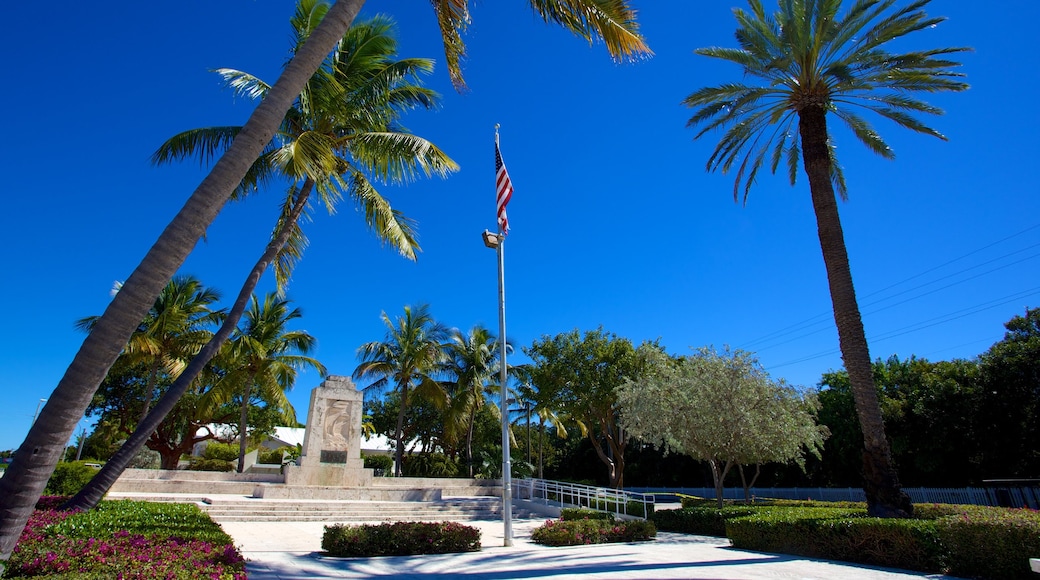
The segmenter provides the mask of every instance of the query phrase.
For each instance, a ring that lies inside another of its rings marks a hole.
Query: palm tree
[[[428,305],[423,304],[413,310],[411,306],[404,306],[404,315],[393,321],[384,311],[380,316],[387,330],[384,340],[366,343],[358,349],[358,357],[362,361],[353,372],[354,379],[377,378],[366,388],[379,390],[391,385],[399,397],[400,404],[395,431],[395,476],[402,476],[404,442],[402,436],[405,416],[409,406],[416,398],[428,401],[438,408],[447,406],[447,395],[443,386],[431,376],[442,368],[445,357],[442,345],[447,335],[447,329],[432,318]]]
[[[315,189],[330,212],[341,197],[348,196],[358,205],[367,224],[382,240],[413,260],[418,249],[409,223],[381,197],[366,177],[366,171],[381,181],[406,181],[421,173],[435,172],[442,175],[456,165],[428,142],[397,128],[394,122],[408,109],[435,105],[436,95],[419,84],[416,75],[429,69],[431,63],[423,59],[395,60],[396,45],[392,22],[382,17],[354,26],[305,89],[272,142],[250,170],[234,196],[240,197],[280,175],[293,181],[267,247],[247,277],[224,324],[173,385],[142,428],[155,429],[234,330],[249,303],[258,282],[271,263],[275,262],[276,279],[283,288],[306,241],[298,224],[308,207],[309,194]],[[160,163],[195,155],[205,161],[241,129],[234,126],[190,130],[167,141],[153,156]],[[147,433],[129,438],[122,448],[66,506],[90,510],[108,490],[130,459],[146,442]],[[314,23],[321,20],[324,4],[302,0],[291,22],[297,46],[307,38]],[[220,72],[239,90],[261,94],[269,89],[262,81],[245,73],[224,69]]]
[[[227,344],[228,353],[226,375],[205,395],[202,405],[208,408],[215,408],[227,403],[236,397],[240,398],[240,415],[239,428],[240,448],[238,472],[243,472],[247,444],[248,412],[252,398],[257,396],[280,409],[285,424],[296,425],[295,412],[285,393],[293,387],[299,370],[310,367],[317,370],[323,378],[327,373],[324,365],[307,355],[315,348],[316,339],[305,331],[286,329],[288,323],[303,316],[299,308],[290,309],[289,300],[267,293],[262,303],[254,296],[244,317],[244,323]]]
[[[809,182],[843,360],[849,376],[864,437],[864,474],[869,513],[879,516],[906,516],[913,512],[910,500],[901,489],[885,434],[863,326],[855,295],[834,190],[845,200],[847,191],[827,126],[828,113],[840,119],[871,151],[890,159],[894,153],[859,112],[868,110],[911,130],[946,139],[913,116],[918,113],[941,114],[940,110],[910,95],[914,92],[962,91],[968,88],[951,69],[959,64],[944,57],[965,48],[945,48],[897,54],[886,52],[885,44],[941,22],[941,18],[928,18],[922,9],[930,0],[920,0],[888,13],[895,0],[856,0],[844,14],[838,14],[842,0],[782,0],[775,15],[766,14],[759,0],[749,0],[752,11],[734,10],[740,26],[735,34],[741,49],[707,48],[695,52],[741,65],[746,76],[762,80],[761,85],[733,83],[698,90],[687,97],[683,103],[697,109],[688,126],[703,125],[696,138],[721,127],[726,129],[707,164],[708,170],[726,172],[739,162],[734,185],[735,200],[742,182],[744,203],[758,172],[767,161],[773,173],[783,161],[793,185],[800,155]]]
[[[83,343],[18,450],[0,482],[0,574],[80,418],[106,374],[166,283],[172,278],[269,142],[304,86],[341,39],[364,4],[364,0],[337,0],[310,34],[235,139],[146,254]],[[545,21],[557,23],[587,39],[601,38],[614,58],[632,58],[651,53],[639,33],[634,13],[625,0],[531,0],[532,5]],[[459,60],[465,49],[460,34],[469,21],[468,0],[433,0],[433,5],[445,43],[448,66],[456,86],[462,86]]]
[[[206,287],[197,278],[190,276],[179,276],[174,278],[165,286],[146,317],[131,337],[120,357],[126,365],[141,365],[147,369],[145,395],[139,415],[138,422],[146,416],[152,402],[156,397],[156,385],[161,372],[171,377],[177,376],[213,335],[209,328],[222,320],[225,312],[211,310],[211,306],[219,300],[220,296],[216,290]],[[89,333],[100,317],[91,315],[76,322],[76,327]]]
[[[489,382],[497,373],[500,350],[498,340],[487,328],[477,324],[467,334],[458,329],[451,330],[447,342],[443,345],[447,358],[443,369],[455,377],[447,423],[449,427],[446,431],[452,432],[454,427],[461,424],[465,427],[466,439],[466,459],[469,466],[469,476],[473,478],[473,439],[474,423],[477,413],[488,401]]]

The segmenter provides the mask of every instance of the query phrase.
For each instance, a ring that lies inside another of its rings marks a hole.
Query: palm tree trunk
[[[857,412],[864,438],[864,487],[869,515],[883,517],[909,517],[913,509],[910,499],[901,489],[886,436],[871,365],[868,347],[852,280],[848,258],[831,178],[832,170],[824,108],[808,107],[799,112],[799,127],[803,149],[803,159],[810,186],[820,242],[826,269],[841,353],[848,374]]]
[[[163,288],[176,272],[274,134],[296,97],[327,55],[346,32],[365,0],[337,0],[303,46],[294,56],[268,94],[256,109],[230,147],[167,227],[119,291],[87,337],[18,450],[0,483],[0,576],[19,537],[64,449],[102,380],[137,326],[145,316]]]
[[[309,195],[313,188],[313,181],[307,180],[301,188],[294,206],[284,222],[248,275],[229,313],[216,333],[185,368],[143,421],[139,423],[135,431],[120,448],[79,492],[63,505],[63,509],[89,510],[94,508],[124,471],[132,458],[144,447],[151,433],[155,431],[208,363],[217,353],[237,326],[261,277],[287,242],[293,228],[306,206]]]
[[[403,434],[404,421],[406,410],[406,403],[408,392],[408,384],[403,384],[400,388],[401,395],[400,400],[400,405],[395,432],[395,440],[396,444],[395,455],[395,477],[401,477],[403,474],[403,453],[404,449]]]
[[[475,416],[475,407],[470,412],[467,430],[466,457],[467,460],[469,477],[473,478],[473,462],[472,445]]]
[[[246,382],[240,412],[239,433],[240,445],[237,469],[237,473],[244,473],[245,465],[244,466],[247,446],[248,412],[250,396],[250,384],[252,380],[251,378]]]

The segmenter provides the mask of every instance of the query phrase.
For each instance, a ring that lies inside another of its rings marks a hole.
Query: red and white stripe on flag
[[[509,228],[506,207],[510,200],[513,192],[513,187],[500,153],[498,143],[496,138],[495,151],[496,185],[497,217],[500,231],[507,234]]]

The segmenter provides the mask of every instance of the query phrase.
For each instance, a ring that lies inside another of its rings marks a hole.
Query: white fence
[[[997,486],[982,488],[971,487],[965,488],[903,488],[914,503],[932,503],[986,505],[1012,507],[1027,507],[1040,510],[1040,488],[1035,487]],[[753,498],[791,499],[823,501],[866,501],[863,488],[824,488],[820,487],[772,488],[753,487],[750,491]],[[680,494],[711,498],[715,498],[715,489],[707,487],[690,488],[680,487],[657,488],[641,487],[628,489],[634,492],[663,495]],[[731,488],[724,488],[724,499],[744,500],[744,488]]]
[[[564,507],[582,507],[645,519],[652,513],[655,500],[653,495],[633,491],[594,487],[585,485],[540,479],[513,479],[512,484],[512,498],[520,500],[528,500],[533,502]]]

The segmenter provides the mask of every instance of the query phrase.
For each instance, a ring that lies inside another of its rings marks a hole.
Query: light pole
[[[505,235],[500,231],[497,235],[486,230],[482,234],[484,244],[488,247],[496,250],[498,262],[499,329],[500,357],[501,414],[502,444],[502,482],[503,487],[502,498],[503,507],[504,547],[513,546],[512,522],[511,513],[512,504],[511,481],[511,465],[509,437],[508,402],[506,351],[505,302],[504,275],[504,259],[503,248]]]
[[[47,399],[41,398],[39,401],[33,417],[32,425],[34,425],[39,415],[40,411],[42,405],[47,402]]]

